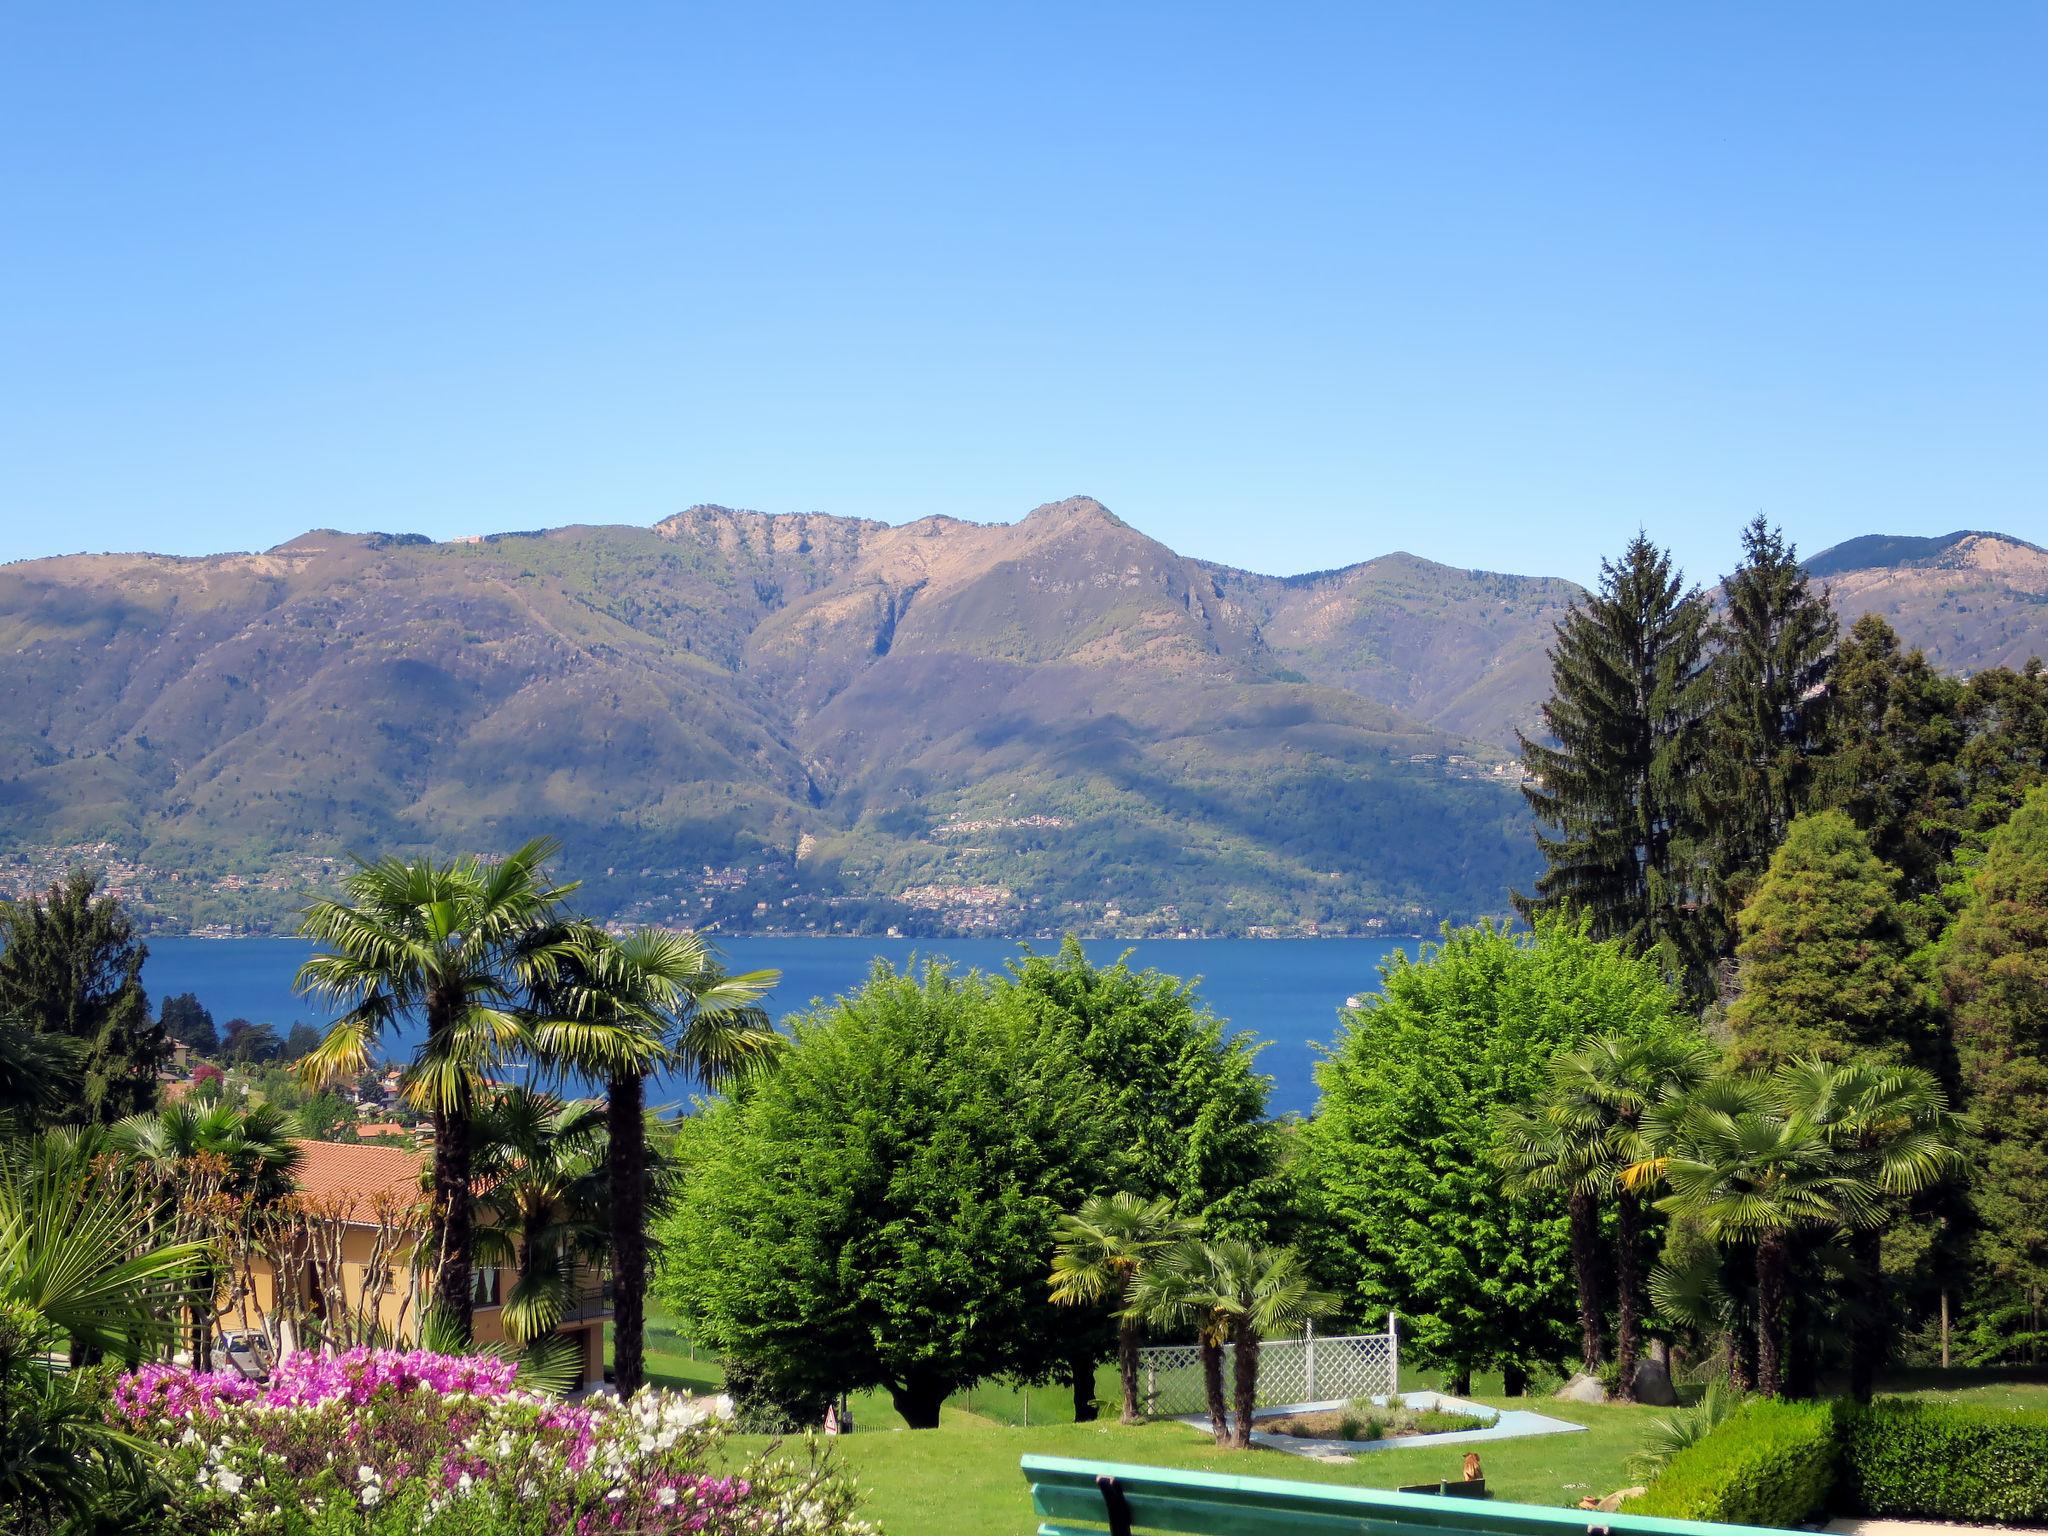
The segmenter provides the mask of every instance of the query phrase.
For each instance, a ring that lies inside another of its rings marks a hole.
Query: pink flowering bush
[[[167,1447],[168,1529],[191,1536],[231,1530],[269,1536],[590,1536],[609,1531],[648,1536],[810,1536],[867,1530],[854,1518],[855,1488],[811,1442],[801,1460],[770,1452],[737,1467],[722,1463],[722,1430],[685,1397],[648,1390],[625,1402],[602,1396],[570,1405],[517,1390],[509,1363],[491,1359],[352,1349],[341,1355],[296,1354],[260,1389],[236,1378],[150,1365],[126,1376],[117,1387],[113,1412],[125,1425]]]

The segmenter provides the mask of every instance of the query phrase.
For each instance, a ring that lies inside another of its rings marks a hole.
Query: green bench
[[[1701,1536],[1712,1532],[1756,1534],[1750,1528],[1536,1506],[1053,1457],[1025,1456],[1021,1465],[1045,1536],[1132,1536],[1141,1532],[1185,1533],[1189,1536],[1493,1536]]]

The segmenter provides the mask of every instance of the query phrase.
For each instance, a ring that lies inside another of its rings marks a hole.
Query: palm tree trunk
[[[1229,1429],[1223,1380],[1222,1344],[1204,1336],[1200,1345],[1200,1352],[1207,1406],[1215,1444],[1226,1445],[1229,1441]]]
[[[1259,1368],[1260,1338],[1248,1319],[1238,1323],[1233,1375],[1235,1419],[1231,1441],[1235,1449],[1249,1449],[1256,1403]]]
[[[1592,1191],[1574,1190],[1568,1200],[1569,1242],[1578,1296],[1582,1370],[1589,1375],[1596,1374],[1604,1356],[1603,1315],[1600,1293],[1600,1265],[1597,1203]]]
[[[607,1101],[609,1142],[608,1159],[611,1208],[611,1254],[613,1287],[614,1384],[619,1397],[629,1397],[644,1384],[644,1303],[647,1261],[645,1200],[646,1162],[644,1111],[644,1075],[637,1072],[620,1072],[609,1079]]]
[[[465,1340],[473,1336],[472,1262],[474,1216],[471,1183],[470,1118],[466,1090],[457,1105],[435,1105],[432,1116],[434,1140],[434,1198],[436,1221],[442,1235],[443,1258],[436,1284],[436,1300]]]
[[[1887,1334],[1887,1299],[1882,1262],[1882,1228],[1857,1231],[1850,1240],[1864,1294],[1862,1306],[1855,1312],[1851,1336],[1851,1393],[1857,1402],[1870,1401]]]
[[[1141,1416],[1138,1392],[1139,1354],[1139,1322],[1134,1318],[1120,1318],[1118,1334],[1118,1357],[1123,1399],[1122,1422],[1127,1425],[1140,1422]]]
[[[1616,1397],[1623,1402],[1635,1401],[1635,1376],[1641,1347],[1640,1209],[1637,1195],[1624,1188],[1617,1193],[1617,1360],[1619,1377]]]
[[[1781,1396],[1785,1391],[1784,1330],[1786,1311],[1786,1279],[1789,1262],[1789,1244],[1783,1231],[1769,1231],[1759,1240],[1756,1257],[1757,1305],[1756,1317],[1757,1391],[1766,1396]]]

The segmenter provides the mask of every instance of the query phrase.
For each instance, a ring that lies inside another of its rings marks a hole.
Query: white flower
[[[216,1484],[225,1492],[231,1495],[239,1493],[243,1486],[243,1479],[239,1474],[224,1468],[216,1473]]]
[[[359,1481],[367,1483],[377,1481],[377,1473],[370,1465],[359,1465],[357,1469],[357,1476]]]
[[[381,1491],[376,1484],[371,1483],[363,1486],[360,1491],[359,1498],[364,1508],[370,1508],[377,1504],[382,1496]]]
[[[677,1500],[677,1493],[674,1488],[665,1486],[657,1492],[656,1500],[659,1505],[665,1508],[673,1506]]]

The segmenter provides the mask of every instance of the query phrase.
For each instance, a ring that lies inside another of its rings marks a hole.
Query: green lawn
[[[1174,1422],[1127,1428],[1114,1424],[1000,1426],[954,1412],[936,1431],[859,1433],[841,1439],[838,1451],[869,1494],[865,1513],[889,1536],[948,1536],[964,1531],[1025,1536],[1035,1527],[1018,1462],[1024,1454],[1059,1455],[1385,1488],[1460,1475],[1464,1446],[1368,1452],[1348,1464],[1316,1463],[1281,1452],[1220,1450],[1201,1432]],[[1627,1485],[1624,1463],[1638,1441],[1643,1420],[1655,1410],[1557,1405],[1557,1415],[1588,1424],[1588,1433],[1479,1444],[1490,1488],[1515,1501],[1560,1505]]]
[[[1231,1452],[1214,1447],[1206,1433],[1172,1421],[1126,1428],[1113,1422],[1116,1387],[1113,1367],[1104,1366],[1097,1393],[1113,1416],[1108,1422],[1073,1424],[1069,1390],[986,1384],[947,1402],[938,1430],[909,1433],[883,1393],[863,1393],[852,1403],[858,1432],[840,1438],[836,1450],[867,1492],[866,1514],[889,1536],[952,1536],[961,1531],[1028,1536],[1034,1524],[1018,1463],[1025,1454],[1058,1455],[1372,1487],[1388,1487],[1460,1476],[1464,1446],[1422,1447],[1364,1453],[1348,1464],[1320,1463],[1274,1451]],[[1586,1433],[1478,1443],[1490,1489],[1503,1500],[1569,1506],[1585,1495],[1603,1495],[1633,1483],[1626,1466],[1651,1421],[1669,1410],[1559,1403],[1539,1393],[1516,1399],[1502,1397],[1497,1376],[1475,1379],[1473,1398],[1500,1407],[1526,1408],[1586,1425]],[[1960,1371],[1906,1375],[1885,1383],[1884,1391],[1934,1395],[2012,1407],[2048,1407],[2048,1380]],[[649,1328],[649,1373],[659,1385],[695,1392],[715,1389],[722,1377],[717,1362],[696,1354],[665,1319],[654,1313]],[[1441,1385],[1431,1374],[1403,1375],[1408,1391]],[[767,1442],[739,1436],[733,1448],[744,1455]]]

